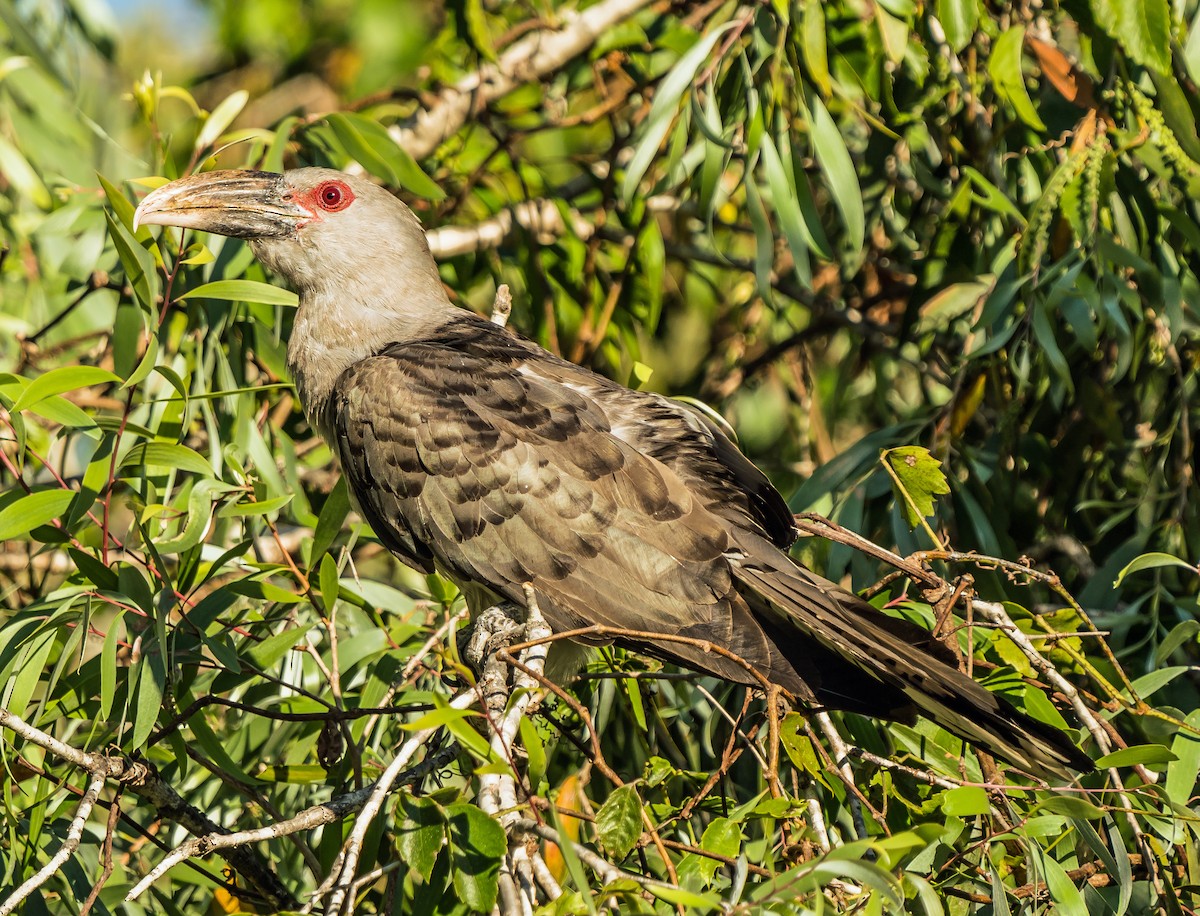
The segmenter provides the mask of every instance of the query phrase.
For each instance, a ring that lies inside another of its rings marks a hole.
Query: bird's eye
[[[340,181],[329,181],[318,186],[314,195],[319,206],[324,210],[332,212],[344,209],[353,201],[354,197],[353,193],[347,185]]]

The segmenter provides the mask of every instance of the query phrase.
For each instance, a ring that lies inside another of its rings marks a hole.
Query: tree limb
[[[600,36],[650,4],[651,0],[604,0],[586,9],[565,14],[561,29],[543,29],[530,33],[506,49],[495,63],[487,63],[443,90],[430,106],[389,131],[395,141],[415,158],[424,158],[456,132],[471,116],[524,83],[533,81],[553,72],[591,47]]]

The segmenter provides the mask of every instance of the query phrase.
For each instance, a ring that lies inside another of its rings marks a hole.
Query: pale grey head
[[[324,168],[299,168],[280,173],[236,170],[216,171],[180,178],[148,194],[136,211],[135,225],[154,224],[190,228],[247,240],[260,262],[283,278],[300,296],[300,308],[288,346],[288,365],[309,417],[316,421],[339,376],[348,367],[393,342],[423,336],[455,316],[418,219],[406,205],[384,189],[363,178]]]

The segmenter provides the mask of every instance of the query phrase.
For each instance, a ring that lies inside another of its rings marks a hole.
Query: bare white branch
[[[353,906],[353,896],[348,893],[354,883],[357,865],[367,833],[397,779],[417,752],[425,745],[440,726],[417,731],[403,744],[395,757],[372,787],[356,819],[355,826],[334,863],[328,879],[314,893],[313,900],[328,892],[329,897],[326,912],[336,913]],[[466,709],[476,700],[475,690],[466,690],[453,698],[448,705],[454,709]]]
[[[390,131],[394,140],[417,159],[427,156],[462,126],[470,116],[522,84],[538,80],[556,70],[591,47],[599,37],[649,4],[651,0],[604,0],[584,10],[563,14],[560,28],[534,31],[507,48],[495,63],[488,63],[443,90],[429,107]]]
[[[511,290],[507,284],[500,284],[497,289],[490,319],[493,323],[501,327],[505,327],[511,314],[512,304]]]
[[[104,773],[93,773],[68,830],[66,838],[57,852],[42,868],[13,891],[6,900],[0,903],[0,916],[8,916],[15,911],[16,907],[36,889],[44,884],[64,865],[80,844],[86,822],[105,784],[106,779]]]
[[[582,240],[590,239],[597,231],[597,226],[575,208],[567,208],[565,217],[553,198],[540,198],[517,203],[492,217],[468,226],[448,225],[435,228],[426,233],[432,253],[436,259],[442,260],[469,253],[499,247],[519,228],[531,234],[540,245],[548,244],[568,233]],[[669,195],[659,195],[646,200],[647,208],[655,212],[669,212],[680,208],[680,199]],[[570,195],[564,192],[563,200]]]
[[[1036,670],[1058,691],[1068,700],[1079,719],[1088,729],[1103,754],[1110,753],[1111,743],[1107,732],[1070,682],[1057,671],[1053,664],[1040,653],[1028,636],[1020,630],[1000,604],[977,599],[972,603],[976,612],[988,622],[1004,632],[1021,651]]]

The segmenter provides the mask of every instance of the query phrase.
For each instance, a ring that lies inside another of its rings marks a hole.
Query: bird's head
[[[134,223],[185,227],[247,240],[259,260],[296,290],[301,304],[289,340],[288,363],[305,408],[319,425],[321,411],[343,370],[394,342],[421,336],[455,316],[419,221],[403,202],[368,180],[330,169],[303,168],[277,173],[235,170],[202,173],[175,180],[148,194],[137,209]]]
[[[248,241],[258,258],[302,294],[353,289],[367,282],[405,288],[409,295],[430,294],[438,306],[447,302],[422,227],[408,207],[386,190],[365,179],[331,169],[301,168],[279,173],[243,170],[220,170],[179,178],[148,194],[136,210],[135,225],[155,224],[192,228]]]

